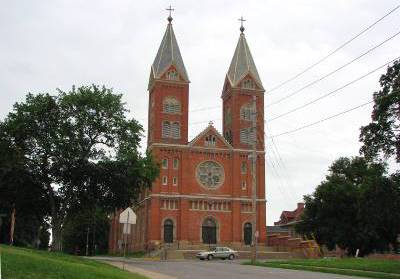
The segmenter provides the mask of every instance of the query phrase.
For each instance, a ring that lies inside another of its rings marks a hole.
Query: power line
[[[306,107],[323,99],[357,82],[368,76],[398,59],[400,59],[400,57],[398,57],[376,68],[357,78],[336,89],[329,92],[315,99],[300,106],[294,108],[286,112],[272,118],[267,122],[271,122],[275,120],[283,117],[301,109]]]
[[[323,122],[337,117],[347,113],[365,106],[373,102],[373,100],[367,102],[352,108],[346,110],[336,114],[330,116],[326,118],[321,119],[315,122],[299,127],[298,128],[274,135],[270,136],[270,138],[275,138],[283,135],[290,134],[303,129],[319,124]]]
[[[398,32],[391,36],[386,39],[377,45],[376,45],[360,55],[332,71],[325,75],[309,83],[297,90],[274,102],[273,102],[266,106],[269,107],[277,104],[297,94],[307,88],[321,81],[337,72],[351,64],[369,53],[373,51],[387,42],[394,38],[400,34],[400,30]]]
[[[360,36],[365,33],[378,23],[398,9],[400,5],[398,5],[376,21],[367,27],[350,39],[345,42],[335,49],[330,52],[319,60],[307,67],[303,70],[290,78],[280,83],[267,91],[266,90],[266,94],[272,92],[286,84],[292,81],[302,75],[308,71],[321,63],[341,49],[356,39]]]

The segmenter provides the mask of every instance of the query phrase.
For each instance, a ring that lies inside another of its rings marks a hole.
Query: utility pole
[[[256,97],[254,94],[252,101],[252,125],[251,129],[252,153],[251,158],[252,156],[252,244],[253,242],[252,251],[252,256],[251,261],[254,265],[257,259],[257,240],[258,236],[257,225],[257,189],[256,191],[257,185],[256,171],[257,151],[257,133],[256,135],[257,127],[257,116],[256,101]]]

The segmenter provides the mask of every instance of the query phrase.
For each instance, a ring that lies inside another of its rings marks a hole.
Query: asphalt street
[[[190,260],[168,261],[156,261],[134,260],[129,260],[126,264],[133,269],[150,271],[153,274],[167,275],[174,278],[185,279],[199,279],[210,278],[214,279],[223,278],[248,279],[322,279],[361,279],[361,277],[344,276],[340,275],[314,272],[290,270],[241,265],[239,260],[232,261],[226,260],[216,260],[210,261]],[[116,262],[116,258],[108,260]],[[157,276],[152,278],[158,278]],[[104,259],[102,260],[109,261]]]

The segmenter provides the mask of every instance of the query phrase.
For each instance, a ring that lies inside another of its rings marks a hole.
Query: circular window
[[[196,173],[196,177],[198,182],[204,187],[214,189],[218,187],[223,183],[224,177],[224,170],[222,166],[216,162],[214,161],[206,161],[201,163],[197,166]]]

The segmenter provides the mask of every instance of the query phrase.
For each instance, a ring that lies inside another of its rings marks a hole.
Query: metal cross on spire
[[[246,21],[243,17],[242,15],[240,19],[237,20],[241,22],[241,26],[240,29],[241,33],[243,33],[245,29],[243,25],[243,22]]]
[[[170,4],[169,7],[165,10],[169,11],[169,15],[167,19],[168,19],[168,20],[170,23],[173,19],[171,15],[172,11],[174,11],[174,10],[171,6]]]

